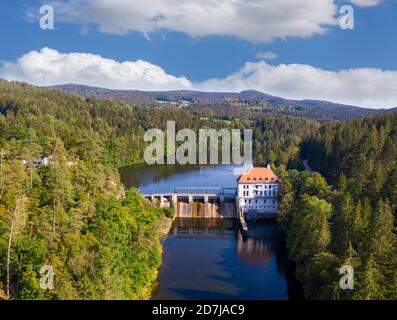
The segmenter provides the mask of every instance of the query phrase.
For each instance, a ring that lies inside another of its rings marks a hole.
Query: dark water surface
[[[175,219],[170,233],[163,243],[163,263],[159,273],[158,286],[153,295],[153,299],[267,299],[275,300],[298,299],[302,297],[299,285],[294,277],[291,265],[287,258],[283,238],[276,224],[249,224],[248,238],[244,241],[235,220],[222,219]],[[135,166],[121,170],[122,182],[128,187],[137,187],[143,193],[172,191],[177,187],[236,187],[236,178],[233,174],[233,166],[225,166],[201,167],[195,166],[161,166],[157,167]]]

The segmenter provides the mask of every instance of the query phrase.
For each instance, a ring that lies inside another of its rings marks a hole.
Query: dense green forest
[[[247,113],[252,115],[254,113],[259,116],[268,115],[286,115],[298,117],[302,117],[322,121],[344,120],[373,115],[380,113],[385,110],[379,110],[339,104],[324,101],[312,100],[296,100],[286,99],[270,95],[259,91],[251,90],[243,91],[239,93],[235,92],[205,92],[185,90],[167,91],[158,92],[154,91],[120,90],[106,89],[102,88],[71,84],[55,86],[55,88],[87,98],[99,100],[105,100],[109,99],[133,105],[143,105],[155,108],[162,106],[186,108],[204,114],[221,114],[227,117],[238,114],[238,117],[246,117]]]
[[[148,298],[161,262],[160,240],[167,213],[146,203],[135,190],[124,190],[117,169],[132,164],[143,163],[144,131],[153,128],[165,129],[167,120],[175,120],[177,129],[191,128],[197,131],[202,128],[253,129],[254,162],[259,165],[269,162],[276,166],[283,180],[279,221],[286,235],[291,259],[296,262],[297,276],[302,283],[306,298],[347,299],[396,299],[397,286],[396,197],[397,191],[396,142],[397,112],[344,122],[324,123],[295,116],[268,114],[256,111],[242,112],[237,109],[222,110],[162,108],[129,105],[107,100],[93,100],[50,89],[0,81],[0,257],[0,298],[8,294],[15,299],[129,299]],[[46,264],[57,268],[55,290],[47,292],[39,289],[39,269]],[[339,290],[339,268],[344,264],[353,264],[356,274],[356,290]],[[301,159],[309,159],[310,164],[318,173],[311,174],[290,169],[302,169]],[[38,165],[36,160],[48,156],[49,165]]]
[[[159,242],[164,213],[145,203],[135,191],[124,191],[119,179],[118,168],[142,162],[145,145],[143,135],[146,130],[152,128],[165,129],[167,120],[175,120],[177,129],[190,128],[197,130],[201,128],[250,128],[254,125],[255,151],[259,162],[271,157],[283,169],[299,158],[299,143],[318,128],[318,124],[301,118],[281,117],[267,117],[229,121],[196,115],[192,112],[167,108],[154,110],[150,108],[129,106],[112,101],[95,101],[54,90],[39,88],[25,84],[0,81],[0,257],[0,295],[20,299],[123,299],[147,298],[159,267],[161,248]],[[39,289],[39,268],[45,264],[54,266],[57,270],[55,289],[48,293]],[[49,159],[49,165],[37,165],[36,161],[45,157]],[[266,151],[271,145],[272,151]]]
[[[302,144],[303,157],[310,159],[310,164],[327,178],[327,180],[318,173],[309,174],[296,171],[283,172],[283,188],[279,220],[286,234],[290,256],[297,264],[297,276],[303,285],[305,297],[311,299],[397,299],[397,237],[396,233],[397,211],[397,112],[345,122],[323,125],[315,135]],[[355,273],[355,290],[340,290],[338,269],[343,265],[352,265]]]
[[[0,257],[0,296],[20,299],[129,299],[148,298],[157,275],[157,270],[161,263],[161,248],[159,239],[162,235],[162,227],[167,221],[163,211],[148,205],[134,189],[126,192],[119,182],[117,166],[137,161],[138,155],[135,151],[141,141],[133,138],[142,130],[126,119],[125,114],[130,115],[130,120],[145,116],[126,107],[116,104],[88,102],[81,99],[25,85],[2,83],[0,90]],[[56,270],[55,289],[50,291],[41,290],[39,286],[39,270],[44,265],[51,265]],[[37,165],[34,161],[44,156],[51,156],[49,165]]]

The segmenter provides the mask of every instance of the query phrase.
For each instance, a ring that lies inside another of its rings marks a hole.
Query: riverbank
[[[155,232],[158,239],[157,248],[162,258],[163,252],[163,248],[162,243],[169,233],[172,227],[173,219],[165,216],[162,216],[157,223],[155,228]],[[152,299],[153,293],[156,289],[158,285],[158,277],[159,271],[162,266],[163,259],[161,259],[161,263],[159,267],[153,272],[152,277],[145,288],[143,288],[141,293],[137,300],[148,300]]]

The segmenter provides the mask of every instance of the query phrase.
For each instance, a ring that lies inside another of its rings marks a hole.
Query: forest
[[[0,258],[0,298],[21,299],[149,299],[161,261],[161,226],[167,223],[169,213],[145,202],[136,190],[126,190],[120,182],[119,169],[128,165],[143,163],[144,131],[153,128],[165,129],[167,121],[175,120],[177,129],[190,128],[197,131],[202,128],[253,129],[254,163],[260,165],[269,162],[276,167],[283,181],[279,222],[286,235],[290,257],[296,264],[298,278],[301,282],[307,299],[395,299],[397,290],[396,197],[397,190],[396,141],[397,113],[386,113],[348,121],[324,122],[299,116],[252,111],[242,112],[236,108],[228,110],[185,109],[165,107],[155,108],[126,104],[112,100],[94,100],[51,89],[0,80]],[[339,289],[339,267],[344,264],[352,264],[356,272],[356,290],[344,291]],[[42,265],[52,265],[58,270],[54,291],[40,290],[39,271]],[[307,159],[316,172],[311,175],[302,171],[301,159]],[[48,159],[48,165],[39,164],[44,158]]]
[[[204,114],[222,114],[228,117],[236,113],[240,116],[244,117],[249,113],[254,113],[260,116],[264,114],[269,115],[286,115],[302,117],[321,121],[345,120],[365,116],[375,115],[386,110],[382,110],[372,109],[315,100],[296,100],[286,99],[264,93],[259,91],[251,90],[243,91],[239,93],[235,92],[204,92],[187,90],[165,91],[160,92],[152,91],[122,90],[116,90],[72,84],[67,84],[52,87],[63,91],[75,94],[87,98],[92,98],[98,100],[112,100],[133,105],[140,105],[149,106],[153,108],[166,105],[171,106],[178,106],[189,109],[194,112],[198,112]]]
[[[145,145],[143,134],[147,129],[156,128],[165,129],[167,120],[175,120],[178,129],[183,128],[247,128],[255,125],[256,153],[261,154],[260,161],[269,156],[278,161],[280,166],[286,167],[292,158],[296,160],[299,155],[298,145],[303,137],[311,133],[317,124],[304,119],[297,120],[287,117],[265,117],[255,120],[249,119],[226,121],[210,117],[205,118],[186,111],[166,108],[154,110],[150,108],[131,106],[112,101],[96,101],[49,89],[35,87],[25,84],[0,81],[0,257],[0,293],[3,298],[24,299],[131,299],[148,298],[161,262],[160,228],[167,213],[148,205],[135,190],[125,191],[121,184],[118,169],[131,164],[142,163]],[[58,271],[54,290],[46,292],[39,288],[39,271],[42,265],[53,265]],[[39,160],[49,158],[49,165],[39,165]],[[272,153],[263,153],[268,146],[273,146]],[[301,126],[306,128],[302,133]]]
[[[323,125],[317,133],[302,143],[302,158],[310,159],[310,163],[317,172],[310,174],[294,170],[283,173],[283,180],[279,221],[287,236],[287,242],[291,260],[296,261],[297,275],[303,286],[305,297],[309,299],[355,299],[359,300],[376,299],[397,299],[397,237],[396,233],[397,207],[397,112],[343,122]],[[353,266],[355,285],[353,290],[341,290],[339,286],[340,277],[338,270],[344,265]]]

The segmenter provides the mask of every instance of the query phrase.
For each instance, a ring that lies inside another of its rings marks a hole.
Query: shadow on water
[[[164,242],[163,266],[160,270],[157,289],[153,295],[153,299],[235,299],[274,300],[301,299],[299,288],[293,280],[293,270],[288,262],[281,233],[275,224],[254,224],[249,226],[249,233],[247,241],[242,240],[237,224],[234,220],[218,219],[176,219],[169,236]]]

